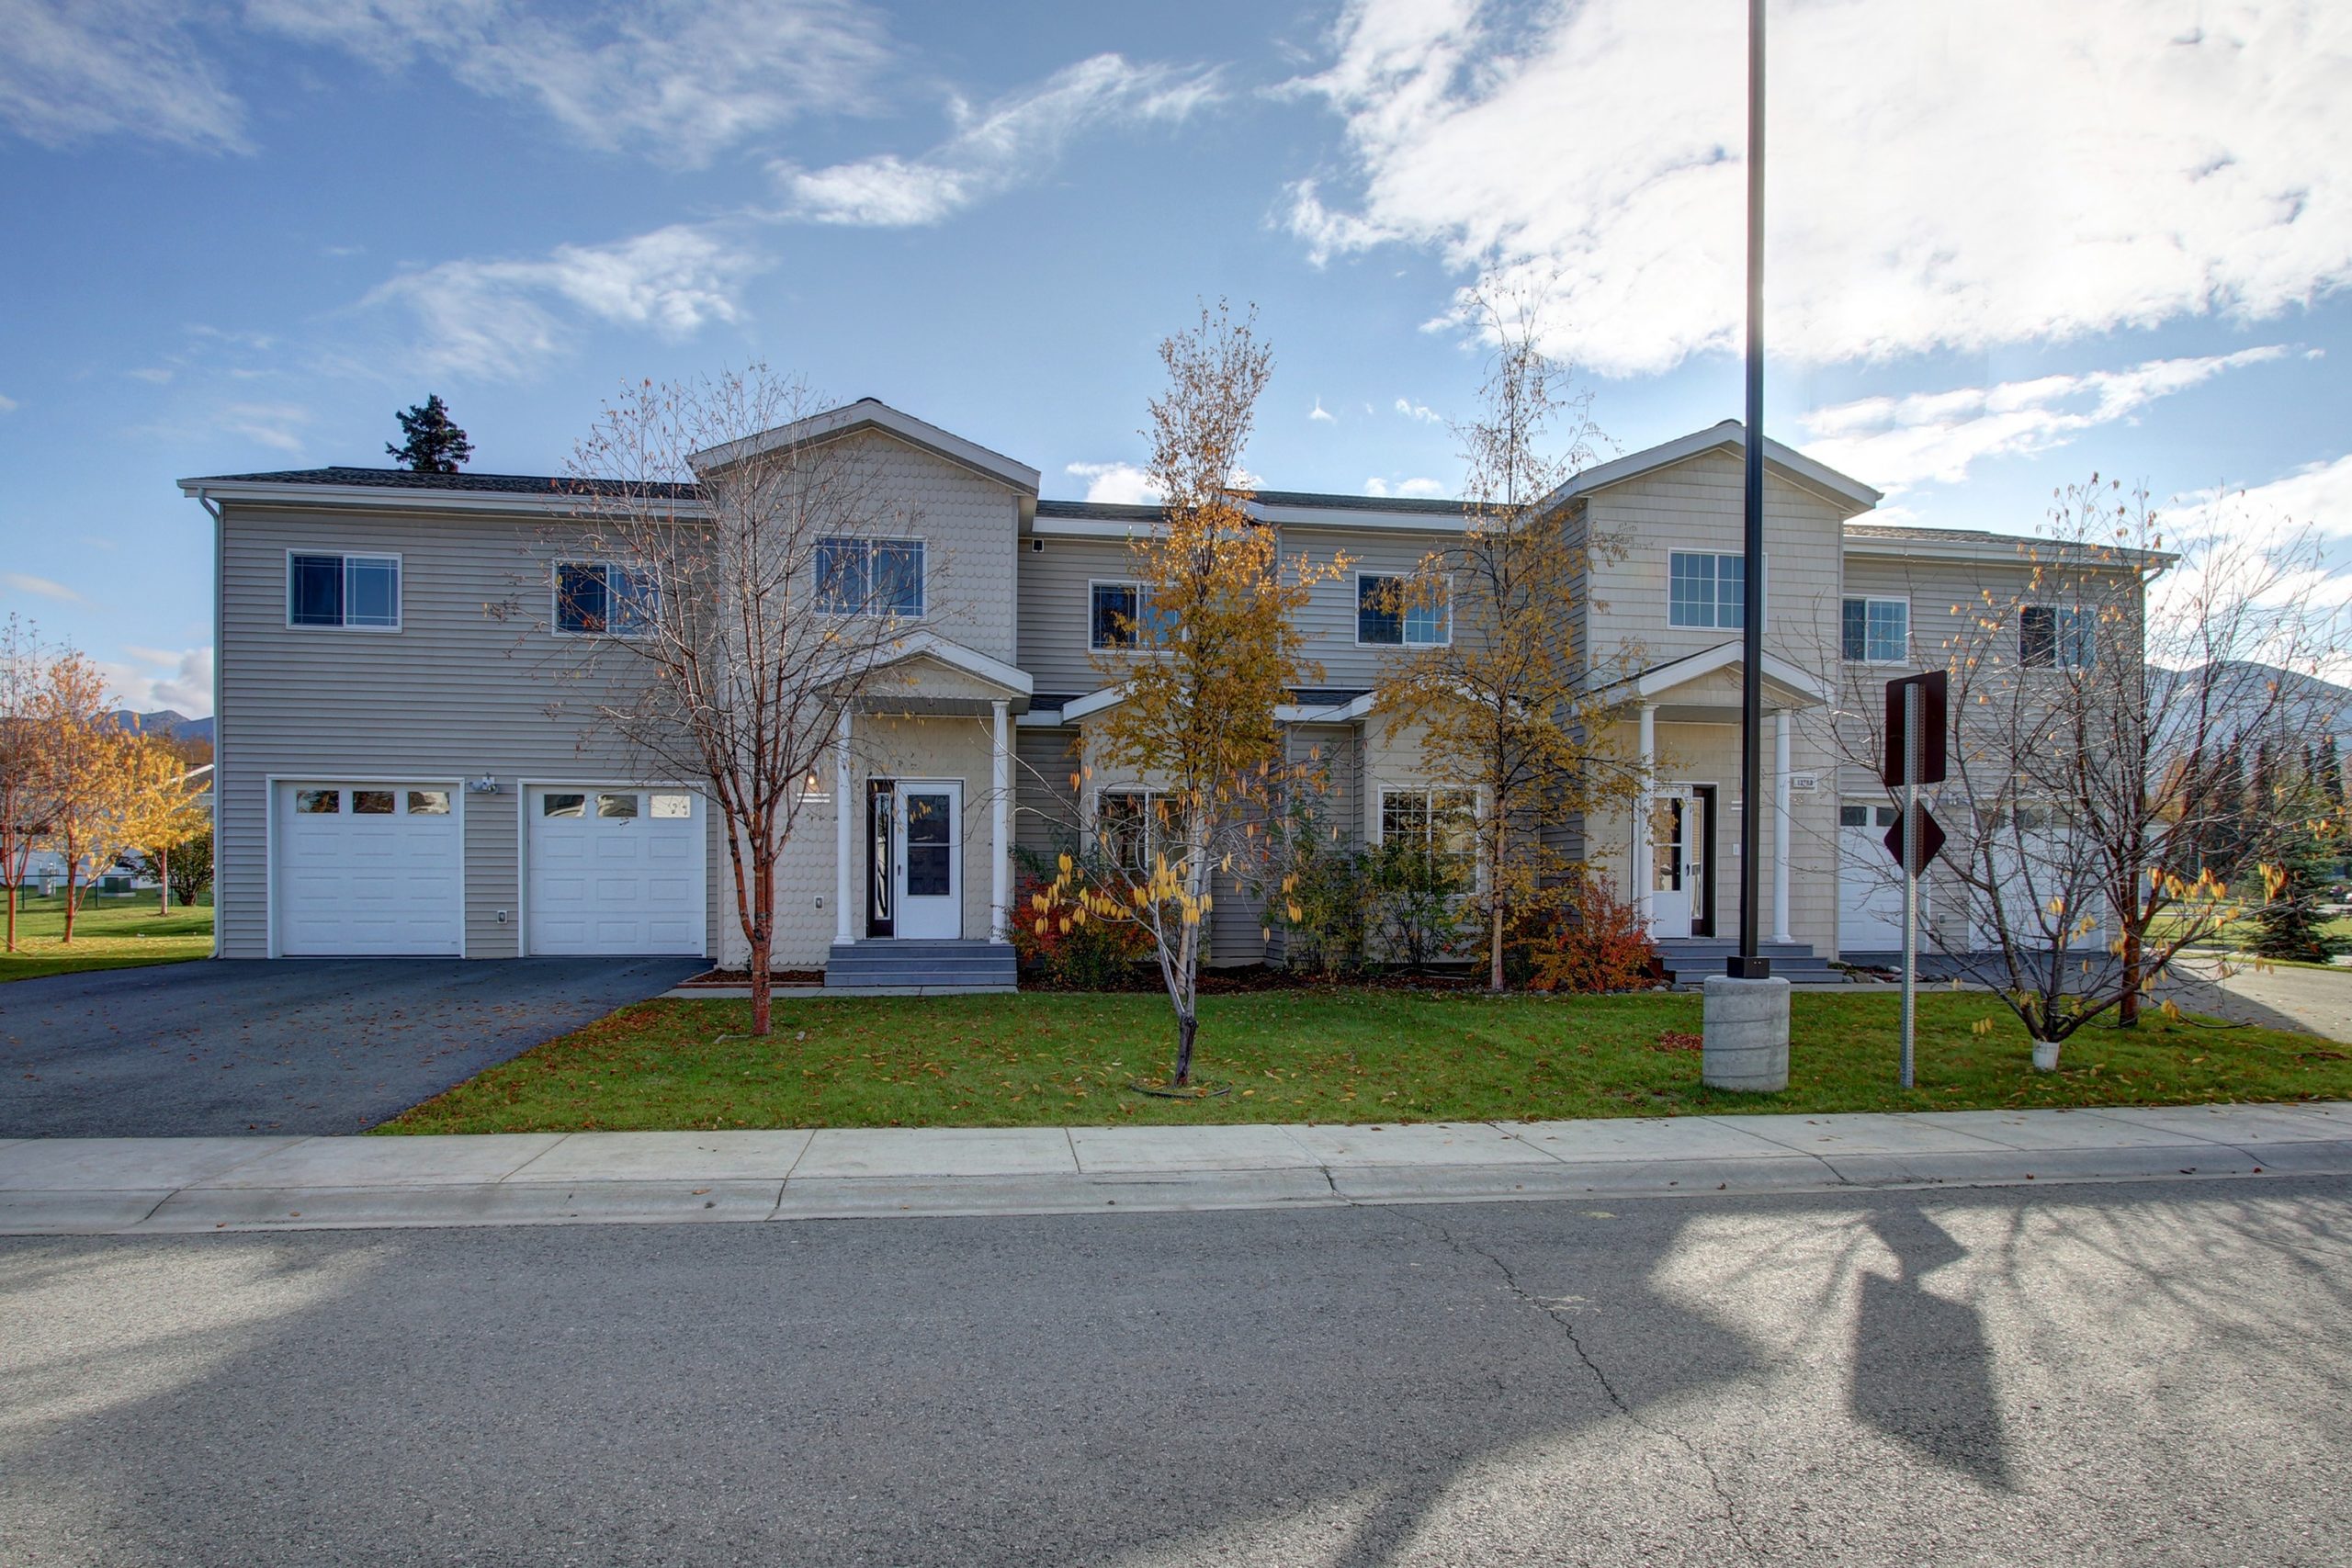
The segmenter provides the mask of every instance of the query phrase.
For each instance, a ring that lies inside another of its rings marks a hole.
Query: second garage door
[[[705,807],[698,795],[684,790],[620,786],[533,786],[526,795],[527,838],[526,951],[535,954],[698,954],[705,952]]]

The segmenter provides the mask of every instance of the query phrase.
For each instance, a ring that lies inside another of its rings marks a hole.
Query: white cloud
[[[1337,423],[1336,417],[1323,407],[1318,395],[1307,417],[1310,422]]]
[[[870,107],[875,79],[892,53],[879,15],[857,0],[653,0],[579,7],[535,6],[502,0],[249,0],[245,12],[252,25],[308,43],[338,49],[390,72],[426,58],[487,96],[534,101],[578,141],[601,149],[638,149],[662,162],[690,166],[808,115]]]
[[[1404,397],[1398,397],[1394,403],[1394,409],[1396,413],[1421,423],[1440,423],[1442,417],[1425,405],[1419,404]]]
[[[1114,53],[1090,57],[977,112],[958,99],[950,106],[956,127],[949,138],[927,152],[910,159],[887,153],[812,171],[782,162],[773,169],[787,200],[787,215],[814,222],[867,227],[910,227],[935,224],[991,196],[1038,178],[1074,133],[1093,124],[1180,121],[1217,97],[1216,72],[1159,64],[1135,65]]]
[[[114,134],[130,134],[205,152],[244,152],[243,109],[187,30],[185,9],[160,0],[16,0],[6,8],[6,47],[0,49],[0,123],[37,144],[60,148]]]
[[[100,661],[98,665],[121,705],[138,713],[173,709],[189,717],[205,717],[212,712],[214,651],[209,646],[172,651],[131,645],[122,650],[137,662]]]
[[[300,454],[304,444],[303,429],[312,420],[311,410],[301,405],[255,402],[234,402],[219,407],[213,424],[223,432],[289,454]]]
[[[51,580],[17,571],[0,572],[0,583],[15,591],[69,604],[86,604],[85,596],[73,589]]]
[[[2352,537],[2352,453],[2333,460],[2310,463],[2269,482],[2246,489],[2233,498],[2246,515],[2306,525],[2324,537],[2335,538]],[[2224,498],[2216,492],[2205,492],[2193,500],[2220,500]]]
[[[581,317],[682,339],[710,322],[740,319],[739,285],[762,264],[755,254],[701,226],[676,225],[604,245],[565,245],[538,259],[458,259],[397,276],[370,291],[363,305],[400,305],[414,317],[420,334],[414,349],[421,369],[493,379],[523,378],[567,351],[570,329]]]
[[[13,412],[20,406],[17,400],[4,395],[0,395],[0,414]]]
[[[125,373],[128,377],[156,385],[165,384],[173,379],[174,370],[160,367],[134,367]]]
[[[1408,479],[1392,486],[1385,478],[1375,476],[1367,479],[1363,484],[1363,493],[1375,497],[1430,498],[1443,496],[1446,489],[1440,481],[1425,477]]]
[[[1159,493],[1144,469],[1127,462],[1074,463],[1066,466],[1066,473],[1088,480],[1085,502],[1115,504],[1149,504],[1159,500]]]
[[[1811,436],[1802,445],[1808,455],[1893,494],[1924,482],[1960,483],[1973,464],[1982,459],[2035,455],[2063,446],[2086,430],[2129,418],[2146,404],[2237,367],[2284,358],[2290,351],[2284,345],[2267,345],[2221,355],[2152,361],[2124,370],[2049,376],[1988,387],[1866,399],[1812,410],[1800,420]]]
[[[1820,0],[1774,10],[1768,345],[1803,361],[1829,362],[2074,336],[2190,315],[2271,316],[2352,282],[2352,13],[2337,0],[2279,0],[2220,8],[2194,0],[1991,0],[1963,7]],[[1292,187],[1287,220],[1317,259],[1389,241],[1428,247],[1465,273],[1487,266],[1551,291],[1550,346],[1612,376],[1663,371],[1696,353],[1737,347],[1744,299],[1744,37],[1740,10],[1708,0],[1600,0],[1542,9],[1457,0],[1351,0],[1336,30],[1330,68],[1293,88],[1323,96],[1344,118],[1357,196],[1339,203],[1311,180]]]

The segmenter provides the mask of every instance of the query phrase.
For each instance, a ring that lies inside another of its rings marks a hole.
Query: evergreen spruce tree
[[[406,437],[403,446],[387,446],[386,452],[409,469],[422,473],[457,473],[473,453],[465,431],[452,423],[447,407],[438,394],[432,394],[425,404],[413,406],[396,415]]]
[[[2340,941],[2324,931],[2320,902],[2339,860],[2336,848],[2315,830],[2297,833],[2264,874],[2269,899],[2255,918],[2259,931],[2251,949],[2264,958],[2324,963],[2342,948]]]
[[[2323,794],[2325,807],[2332,810],[2342,807],[2346,804],[2345,783],[2341,754],[2336,739],[2331,730],[2325,735],[2318,752],[2317,783]]]

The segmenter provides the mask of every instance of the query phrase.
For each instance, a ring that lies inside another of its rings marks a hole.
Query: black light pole
[[[1741,759],[1739,951],[1726,962],[1730,976],[1753,979],[1769,978],[1770,964],[1758,952],[1758,850],[1764,589],[1763,504],[1764,491],[1762,290],[1764,226],[1765,40],[1764,0],[1749,0],[1747,257],[1747,325],[1743,603],[1743,662]]]

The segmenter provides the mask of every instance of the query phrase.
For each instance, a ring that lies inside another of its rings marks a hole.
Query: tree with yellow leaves
[[[115,719],[109,688],[102,671],[82,653],[69,649],[48,661],[32,698],[31,739],[37,748],[45,810],[41,837],[65,862],[67,881],[62,941],[73,942],[83,866],[96,870],[131,845],[123,834],[130,817],[124,774],[136,738]]]
[[[1282,557],[1277,531],[1249,516],[1242,459],[1271,367],[1271,352],[1256,338],[1254,309],[1238,320],[1224,301],[1159,345],[1168,389],[1149,403],[1150,478],[1162,501],[1159,525],[1131,545],[1138,609],[1123,626],[1124,651],[1102,666],[1123,691],[1093,735],[1093,764],[1139,786],[1091,825],[1087,866],[1063,856],[1053,897],[1079,890],[1070,919],[1131,922],[1147,932],[1174,1014],[1176,1046],[1170,1087],[1190,1089],[1197,1024],[1198,975],[1218,875],[1234,880],[1264,849],[1263,819],[1293,778],[1276,714],[1292,686],[1321,678],[1307,658],[1298,615],[1316,583],[1338,575],[1348,562]]]
[[[1632,801],[1639,792],[1639,765],[1608,742],[1613,718],[1604,689],[1630,649],[1597,656],[1575,636],[1591,561],[1619,550],[1618,541],[1592,535],[1580,508],[1547,504],[1559,485],[1595,457],[1587,396],[1571,390],[1568,370],[1542,349],[1538,301],[1487,288],[1474,301],[1495,347],[1476,418],[1456,428],[1468,461],[1464,533],[1391,589],[1387,615],[1427,617],[1451,635],[1399,649],[1384,663],[1375,694],[1378,710],[1395,726],[1419,726],[1421,768],[1440,794],[1465,802],[1472,818],[1489,987],[1504,989],[1506,937],[1518,912],[1532,905],[1546,884],[1572,877],[1577,869],[1546,851],[1541,830],[1566,818]]]

